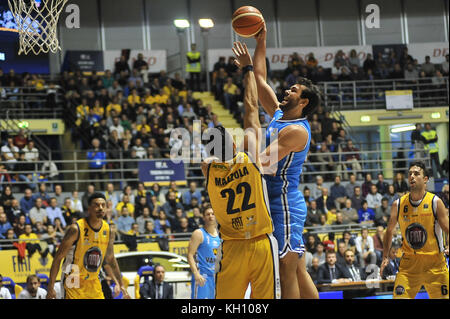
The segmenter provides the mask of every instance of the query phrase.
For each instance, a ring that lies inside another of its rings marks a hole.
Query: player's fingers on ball
[[[234,49],[236,48],[232,48],[233,53],[237,56],[239,56],[238,52]],[[236,60],[235,59],[235,61],[236,61]]]

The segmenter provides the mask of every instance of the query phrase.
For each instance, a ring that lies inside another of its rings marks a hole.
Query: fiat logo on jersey
[[[422,248],[425,244],[427,239],[427,233],[425,229],[422,225],[417,223],[412,223],[414,224],[409,225],[406,230],[405,232],[405,236],[408,243],[413,249],[418,249]]]
[[[86,252],[84,256],[84,267],[90,272],[96,272],[100,266],[101,264],[102,258],[102,254],[101,250],[97,247],[93,247],[86,251]]]

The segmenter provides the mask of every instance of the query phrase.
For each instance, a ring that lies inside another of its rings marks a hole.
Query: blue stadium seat
[[[40,282],[41,286],[41,288],[45,289],[46,290],[47,290],[49,279],[49,277],[47,275],[43,274],[36,274]]]
[[[23,289],[20,285],[16,284],[10,277],[3,277],[3,286],[9,290],[11,295],[12,299],[16,299],[16,298],[18,295]]]

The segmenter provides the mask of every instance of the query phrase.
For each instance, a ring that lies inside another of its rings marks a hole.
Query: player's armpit
[[[270,174],[273,173],[273,167],[276,167],[276,163],[280,161],[290,153],[293,152],[298,152],[304,150],[308,141],[308,134],[306,130],[303,126],[297,125],[290,125],[285,128],[278,134],[278,138],[269,145],[265,150],[260,153],[259,157],[262,165],[265,171],[264,173]]]

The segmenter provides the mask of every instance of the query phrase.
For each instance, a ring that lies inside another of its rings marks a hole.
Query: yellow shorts
[[[396,299],[414,299],[423,285],[428,293],[430,299],[449,299],[448,287],[449,285],[449,272],[444,255],[443,254],[427,255],[416,254],[418,255],[404,254],[401,259],[398,273],[397,273],[394,286],[393,297]]]
[[[264,235],[252,239],[244,240],[224,240],[222,244],[222,248],[218,255],[218,261],[216,275],[216,299],[243,299],[250,282],[251,285],[251,299],[280,299],[281,293],[279,275],[278,247],[276,239],[271,235]]]
[[[79,284],[71,283],[66,281],[64,276],[61,281],[64,282],[64,288],[63,299],[104,299],[104,296],[101,284],[99,279],[87,280],[80,280]]]

